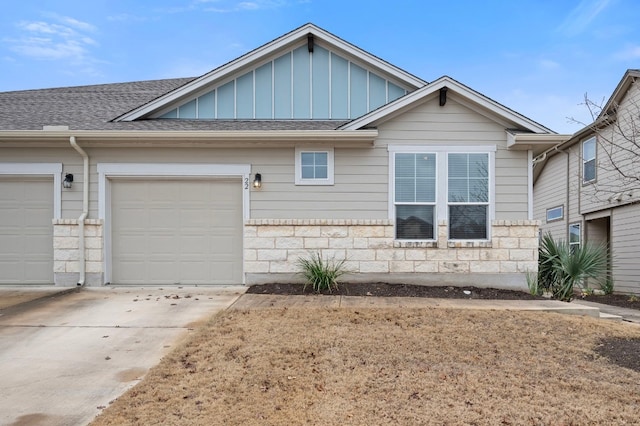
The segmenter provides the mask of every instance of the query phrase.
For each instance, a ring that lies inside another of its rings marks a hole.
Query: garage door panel
[[[234,284],[242,282],[242,189],[240,180],[217,179],[149,180],[115,180],[111,182],[112,218],[112,280],[114,284]]]
[[[53,178],[25,177],[0,177],[0,246],[0,284],[53,284]]]

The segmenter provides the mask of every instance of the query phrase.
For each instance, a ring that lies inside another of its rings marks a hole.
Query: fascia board
[[[310,34],[328,43],[333,47],[357,58],[395,77],[406,84],[417,88],[424,86],[426,82],[401,69],[394,66],[319,28],[312,24],[307,24],[274,40],[228,63],[223,65],[204,75],[142,106],[120,116],[115,121],[132,121],[148,115],[165,105],[180,99],[187,94],[196,91],[209,84],[232,74],[239,69],[258,62],[264,58],[278,51],[294,45]]]
[[[611,96],[607,102],[602,109],[598,117],[599,118],[611,113],[609,112],[615,103],[619,103],[622,98],[626,93],[633,82],[638,78],[640,78],[640,70],[636,70],[630,69],[625,72],[625,74],[616,87],[613,92]]]
[[[361,143],[372,144],[378,135],[377,130],[344,131],[332,130],[295,130],[273,131],[74,131],[8,131],[0,132],[0,144],[31,141],[36,142],[63,142],[68,143],[71,136],[75,137],[80,141],[111,141],[115,142],[132,141],[146,142],[151,141],[196,141],[205,143],[210,142],[214,144],[220,141],[235,141],[260,143],[267,142],[273,143],[278,142],[338,142]]]
[[[533,132],[546,133],[552,133],[551,130],[533,121],[470,89],[456,81],[450,78],[445,76],[417,90],[358,119],[352,121],[338,128],[342,130],[356,130],[365,126],[382,121],[402,110],[409,109],[426,98],[442,88],[446,87],[461,96],[465,105],[471,107],[479,106],[498,116],[515,123]],[[464,102],[464,98],[470,102]]]

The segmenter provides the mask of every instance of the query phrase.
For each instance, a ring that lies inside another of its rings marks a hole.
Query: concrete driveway
[[[120,287],[88,288],[56,295],[0,310],[0,425],[86,425],[109,403],[138,382],[166,354],[199,323],[231,305],[245,291],[246,287]]]

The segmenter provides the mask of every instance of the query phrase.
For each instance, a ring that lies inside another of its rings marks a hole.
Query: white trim
[[[440,152],[453,153],[481,153],[496,152],[498,146],[494,145],[474,146],[457,146],[435,145],[434,146],[428,145],[388,145],[387,150],[391,152],[427,153],[436,153]]]
[[[527,165],[528,163],[527,172],[527,189],[528,201],[527,199],[528,207],[528,212],[527,214],[528,220],[533,220],[534,201],[533,200],[533,150],[529,149],[527,152]]]
[[[553,133],[551,130],[522,115],[517,113],[450,78],[445,76],[417,90],[406,95],[340,127],[337,129],[344,130],[356,130],[376,122],[384,119],[404,110],[408,110],[442,88],[446,87],[451,91],[468,100],[482,109],[485,109],[502,118],[533,132],[540,133]]]
[[[334,147],[318,146],[308,145],[310,146],[296,146],[295,151],[295,185],[334,185]],[[327,179],[302,179],[301,154],[305,152],[326,152],[328,165],[327,175]]]
[[[0,175],[4,174],[9,175],[51,175],[53,178],[53,219],[61,219],[61,200],[62,182],[61,178],[62,170],[62,163],[0,163]]]
[[[169,176],[178,177],[201,177],[205,178],[224,177],[238,177],[242,178],[243,202],[243,222],[250,218],[250,197],[251,187],[250,182],[251,166],[240,164],[186,164],[170,163],[166,164],[156,163],[98,163],[97,167],[98,177],[98,202],[99,218],[103,220],[104,226],[104,258],[103,262],[104,272],[104,283],[109,283],[112,277],[111,262],[112,253],[111,240],[111,220],[107,206],[111,204],[110,193],[110,184],[109,177],[165,177]],[[244,283],[245,275],[243,270],[242,276]],[[244,264],[244,257],[241,262]]]
[[[321,41],[335,49],[363,62],[385,74],[393,77],[407,86],[416,88],[424,86],[426,82],[384,61],[312,24],[306,24],[218,68],[154,100],[119,117],[116,121],[133,121],[157,110],[181,98],[221,79],[227,78],[237,72],[264,60],[267,56],[272,55],[298,44],[303,45],[306,41],[309,34],[314,35],[314,43]]]

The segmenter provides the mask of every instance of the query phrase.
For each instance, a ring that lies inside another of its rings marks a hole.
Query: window
[[[489,155],[485,153],[448,153],[448,200],[449,237],[450,240],[468,240],[487,239],[488,231],[489,183]]]
[[[295,181],[296,185],[334,185],[334,151],[332,147],[328,149],[325,147],[317,149],[309,148],[296,148],[295,157]]]
[[[588,183],[596,180],[596,139],[597,138],[593,137],[583,142],[582,148],[583,170],[583,183]]]
[[[456,241],[463,240],[471,241],[476,240],[485,241],[490,239],[490,226],[494,213],[493,198],[495,146],[428,146],[421,152],[419,146],[402,146],[390,145],[390,184],[389,217],[394,220],[396,225],[395,236],[397,240],[438,240],[438,222],[448,222],[448,239]]]
[[[580,223],[569,224],[569,246],[572,253],[573,253],[580,248],[581,240]]]
[[[435,240],[436,175],[436,153],[395,153],[395,201],[396,239],[421,240]]]
[[[546,218],[546,222],[550,222],[563,219],[563,206],[559,206],[553,208],[547,209]]]

